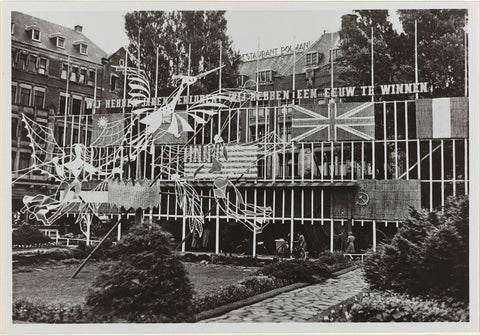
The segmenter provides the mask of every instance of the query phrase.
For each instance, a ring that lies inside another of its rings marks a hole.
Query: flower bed
[[[247,298],[281,287],[291,284],[292,282],[288,280],[275,278],[266,276],[259,276],[257,275],[243,280],[235,284],[223,288],[214,293],[211,293],[196,299],[194,299],[193,304],[194,313],[197,313],[211,309]]]
[[[261,267],[267,264],[277,261],[276,259],[266,259],[254,258],[250,256],[241,257],[237,256],[229,256],[219,255],[211,254],[213,255],[205,254],[184,253],[186,254],[180,255],[181,261],[196,263],[201,262],[210,264],[214,264],[231,265],[240,266]]]
[[[425,298],[415,297],[405,294],[401,294],[388,291],[372,291],[349,299],[329,309],[315,318],[317,321],[330,322],[467,322],[469,319],[469,308],[465,303]]]

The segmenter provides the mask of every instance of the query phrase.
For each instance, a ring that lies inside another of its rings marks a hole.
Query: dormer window
[[[34,24],[25,27],[25,31],[30,34],[32,40],[35,41],[40,42],[41,34],[40,30],[37,26],[36,23],[32,23]]]
[[[306,56],[305,65],[308,66],[314,65],[318,65],[319,61],[319,56],[318,52],[310,52],[312,53],[307,53]]]
[[[340,49],[330,49],[329,56],[329,62],[331,62],[333,57],[333,61],[334,61],[339,57],[341,56],[341,52]]]
[[[79,46],[80,54],[85,55],[87,55],[87,50],[88,46],[85,44],[80,44]]]
[[[61,37],[57,37],[56,40],[56,47],[58,47],[64,49],[65,47],[65,38]]]
[[[258,76],[259,83],[267,83],[272,82],[273,78],[273,71],[271,70],[265,70],[263,71],[259,71]]]
[[[124,66],[124,61],[125,60],[121,59],[119,61],[119,66]]]
[[[87,43],[83,40],[78,40],[73,43],[74,46],[78,46],[78,51],[79,49],[80,54],[85,55],[87,55],[88,51],[88,47]]]
[[[31,32],[32,36],[31,34],[31,38],[33,41],[37,41],[40,42],[40,30],[36,29],[32,29]]]

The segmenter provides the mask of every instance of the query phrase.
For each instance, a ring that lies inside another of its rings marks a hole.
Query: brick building
[[[12,191],[14,212],[23,206],[22,199],[24,195],[46,194],[52,186],[46,176],[34,171],[24,174],[32,162],[30,143],[21,118],[22,114],[54,130],[57,143],[61,146],[67,146],[74,140],[87,141],[91,135],[92,114],[103,112],[88,104],[95,99],[110,99],[121,97],[123,93],[122,73],[117,73],[112,66],[124,65],[125,51],[123,47],[110,56],[87,37],[80,25],[70,28],[46,21],[42,19],[18,12],[12,12],[11,30],[12,102],[12,178],[15,182]]]

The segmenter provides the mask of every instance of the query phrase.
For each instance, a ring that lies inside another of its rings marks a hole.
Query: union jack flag
[[[300,106],[292,106],[292,140],[297,141],[316,141],[320,140],[335,141],[373,140],[375,136],[375,127],[374,102],[368,102],[366,103],[331,103],[327,105],[319,105],[311,106],[313,110]]]

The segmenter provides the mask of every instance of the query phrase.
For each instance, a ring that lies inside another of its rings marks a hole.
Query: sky
[[[339,31],[341,24],[341,16],[352,12],[349,10],[324,10],[296,11],[292,10],[274,11],[244,11],[236,10],[226,12],[228,32],[234,43],[234,48],[242,54],[255,51],[260,43],[260,50],[292,45],[295,38],[296,43],[318,40],[324,31],[328,32]],[[128,39],[125,33],[124,24],[124,16],[128,11],[91,11],[87,12],[77,11],[63,12],[53,11],[23,11],[22,12],[59,24],[72,28],[77,24],[82,25],[84,34],[101,48],[108,53],[113,53],[119,48],[128,44]],[[400,24],[394,11],[390,9],[390,15],[395,27],[399,30]]]

